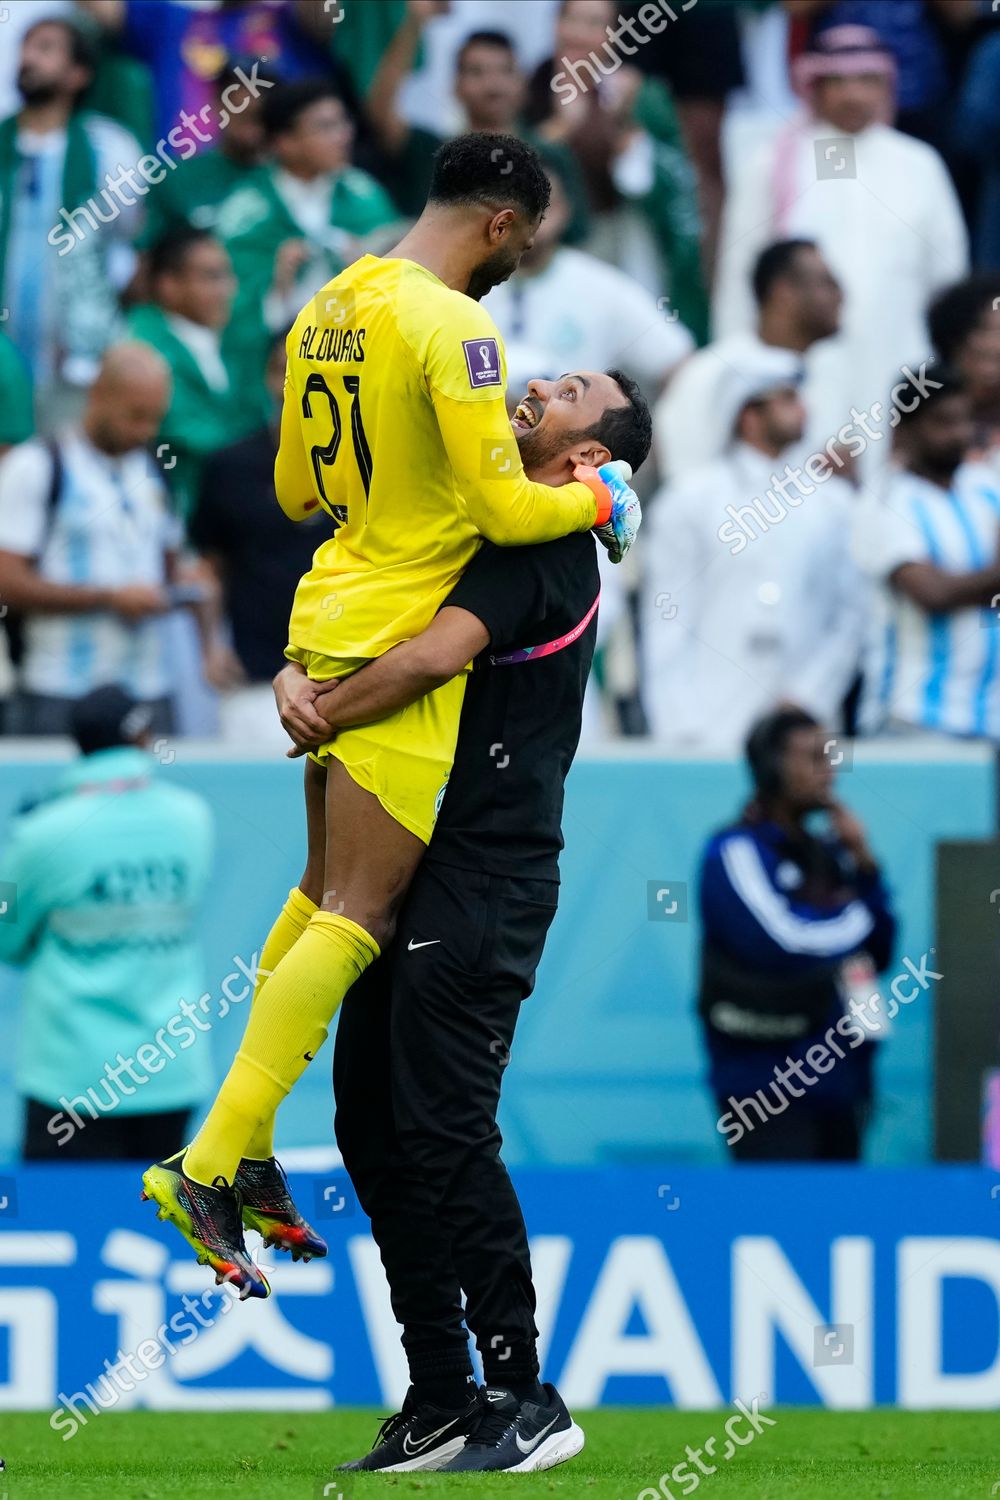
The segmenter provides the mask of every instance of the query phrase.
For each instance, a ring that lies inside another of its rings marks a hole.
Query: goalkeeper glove
[[[632,475],[631,467],[625,461],[610,461],[597,469],[579,464],[574,471],[574,477],[590,488],[598,502],[598,521],[592,529],[608,552],[611,562],[620,563],[633,544],[642,519],[639,499],[628,483]]]

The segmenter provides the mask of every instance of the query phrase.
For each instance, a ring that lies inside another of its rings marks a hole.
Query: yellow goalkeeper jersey
[[[341,522],[334,536],[320,547],[296,592],[289,633],[292,646],[340,660],[374,657],[426,628],[484,537],[503,546],[547,541],[594,525],[597,507],[592,491],[579,482],[556,488],[527,480],[505,408],[506,371],[502,341],[488,313],[476,301],[450,288],[412,260],[365,256],[329,283],[301,312],[287,339],[288,366],[275,478],[277,498],[286,513],[298,520],[322,506]]]

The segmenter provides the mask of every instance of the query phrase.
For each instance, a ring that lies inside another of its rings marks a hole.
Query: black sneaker
[[[339,1470],[375,1470],[393,1472],[442,1469],[463,1449],[468,1436],[478,1425],[482,1412],[482,1398],[477,1388],[463,1410],[443,1409],[428,1403],[416,1404],[410,1392],[404,1401],[402,1411],[383,1422],[371,1451],[360,1459],[338,1466]]]
[[[511,1393],[492,1389],[485,1391],[489,1408],[461,1451],[443,1467],[445,1472],[493,1471],[526,1472],[545,1470],[574,1457],[584,1447],[584,1433],[574,1421],[554,1386],[547,1384],[542,1387],[547,1397],[544,1403],[529,1400],[519,1404]]]

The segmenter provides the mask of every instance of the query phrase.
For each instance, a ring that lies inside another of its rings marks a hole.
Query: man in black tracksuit
[[[392,949],[349,990],[338,1023],[334,1064],[337,1141],[381,1252],[413,1382],[402,1412],[385,1425],[371,1453],[350,1468],[537,1469],[563,1461],[579,1451],[584,1439],[553,1386],[538,1383],[534,1292],[524,1220],[500,1153],[497,1107],[520,1005],[529,994],[557,901],[564,781],[577,747],[585,687],[593,655],[600,582],[593,538],[585,533],[538,546],[481,549],[425,635],[403,644],[326,696],[327,722],[339,727],[385,705],[381,696],[348,704],[348,692],[389,693],[424,675],[423,692],[478,653],[466,692],[454,765],[431,843],[402,908]],[[638,466],[648,451],[649,415],[636,389],[626,382],[631,442],[619,431],[613,450]],[[421,665],[439,627],[449,664],[432,673]],[[474,1334],[483,1363],[487,1389],[475,1388],[465,1326]]]

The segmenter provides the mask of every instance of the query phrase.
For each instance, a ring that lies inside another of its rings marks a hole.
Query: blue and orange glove
[[[631,466],[623,461],[610,461],[598,469],[578,464],[574,470],[574,478],[588,486],[597,500],[598,512],[593,531],[607,551],[612,564],[621,562],[633,543],[641,523],[642,515],[639,499],[628,483],[632,476]]]

